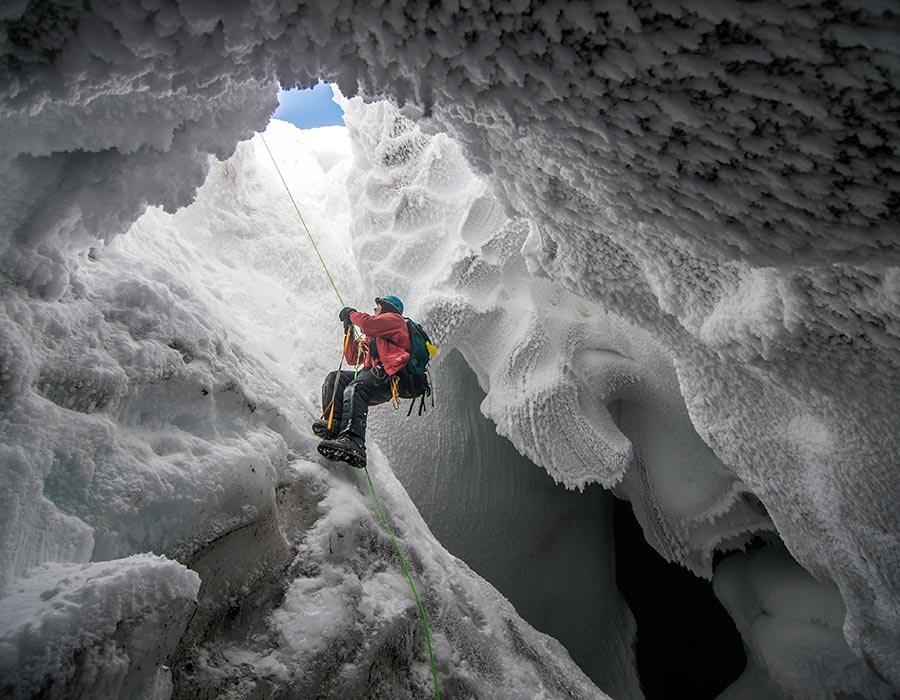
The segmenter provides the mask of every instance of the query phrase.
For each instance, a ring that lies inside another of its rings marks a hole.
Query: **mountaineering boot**
[[[339,425],[339,421],[333,419],[331,429],[328,428],[328,421],[324,419],[318,419],[312,423],[312,431],[317,437],[328,440],[335,438],[339,433],[340,429]]]
[[[367,465],[365,446],[350,436],[346,435],[342,435],[332,439],[324,440],[320,442],[317,449],[321,455],[332,461],[343,461],[354,467],[362,469]]]

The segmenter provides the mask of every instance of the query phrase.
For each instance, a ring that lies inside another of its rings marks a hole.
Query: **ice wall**
[[[13,285],[2,286],[4,321],[18,333],[18,370],[25,378],[3,407],[4,462],[0,618],[0,677],[3,696],[192,698],[267,695],[412,698],[430,695],[432,682],[415,608],[388,535],[379,522],[364,474],[342,468],[331,473],[320,464],[308,425],[318,413],[319,386],[341,338],[331,289],[260,139],[242,144],[226,163],[215,164],[194,205],[171,215],[151,209],[125,235],[66,262],[71,287],[50,302]],[[429,610],[441,684],[448,695],[516,698],[542,687],[547,697],[604,698],[559,643],[528,626],[502,596],[436,542],[375,445],[369,467]],[[264,137],[284,171],[344,293],[357,296],[361,287],[348,250],[349,209],[344,185],[351,162],[344,129],[325,129],[303,135],[288,124],[273,123]]]
[[[298,437],[295,414],[307,406],[292,388],[307,375],[286,370],[296,342],[291,328],[270,322],[293,312],[284,293],[297,281],[299,240],[281,237],[276,258],[268,249],[278,225],[287,227],[289,213],[269,212],[261,226],[252,223],[271,203],[256,185],[252,147],[247,147],[219,172],[204,206],[184,211],[177,221],[157,210],[148,212],[129,235],[64,260],[69,283],[61,295],[48,301],[6,281],[0,292],[5,340],[3,405],[0,513],[0,602],[3,692],[14,697],[113,697],[129,694],[168,697],[174,684],[167,664],[202,598],[198,575],[184,566],[217,539],[276,520],[275,484]],[[272,576],[271,559],[284,558],[290,549],[275,527],[244,559],[251,572],[242,583],[252,587],[254,576]],[[190,234],[178,237],[179,225]]]
[[[563,643],[578,665],[603,689],[615,698],[641,698],[633,654],[634,622],[615,584],[611,496],[595,485],[584,493],[567,491],[497,434],[494,425],[480,414],[479,405],[485,396],[460,353],[445,348],[445,355],[435,368],[436,404],[421,416],[406,416],[407,406],[396,412],[384,408],[372,413],[369,434],[376,438],[440,543],[494,585],[515,605],[517,612],[537,628]]]
[[[262,127],[273,104],[275,78],[307,84],[321,74],[337,80],[346,94],[392,95],[455,136],[483,171],[510,212],[530,219],[529,268],[647,332],[674,360],[679,391],[693,426],[727,468],[765,509],[793,555],[815,577],[835,583],[848,612],[843,628],[852,651],[900,689],[897,534],[898,296],[898,7],[892,0],[758,3],[653,2],[479,4],[410,2],[377,6],[347,0],[336,3],[283,5],[168,2],[122,6],[64,2],[7,4],[0,12],[0,171],[6,184],[0,197],[0,272],[6,280],[51,302],[79,285],[71,251],[120,233],[151,203],[173,208],[188,201],[208,169],[206,154],[228,155],[238,139]],[[3,323],[3,394],[18,394],[33,381],[18,320]],[[612,482],[630,464],[627,433],[603,444],[610,456],[597,471]],[[546,464],[578,465],[563,454],[570,446],[540,439]],[[532,429],[512,412],[497,422],[508,435],[521,427],[523,450]],[[81,530],[65,545],[67,556],[91,546]],[[565,477],[573,484],[590,472],[581,466]],[[515,358],[529,372],[531,352]]]
[[[354,254],[372,296],[389,288],[406,298],[408,312],[423,320],[446,347],[458,348],[477,376],[481,390],[468,389],[472,378],[456,359],[435,367],[439,407],[422,418],[375,414],[373,428],[435,530],[458,544],[455,551],[475,566],[487,559],[482,570],[498,585],[518,575],[519,581],[501,586],[514,601],[529,599],[522,607],[531,621],[548,631],[567,615],[553,611],[552,619],[531,607],[540,596],[532,587],[530,532],[542,543],[560,526],[576,538],[578,512],[608,518],[608,504],[583,497],[545,512],[552,495],[540,505],[524,506],[536,486],[518,471],[532,460],[569,487],[600,481],[630,500],[648,541],[668,560],[680,562],[700,576],[711,577],[713,551],[740,548],[752,534],[776,529],[752,490],[723,464],[695,432],[682,397],[672,357],[647,333],[547,280],[527,273],[530,222],[506,219],[496,200],[465,162],[457,145],[443,136],[429,137],[388,104],[367,106],[356,100],[345,104],[345,120],[354,139],[355,166],[348,184],[354,212]],[[561,636],[601,685],[615,694],[628,695],[635,691],[621,672],[623,645],[592,639],[583,619],[566,626]],[[593,580],[571,582],[596,594],[594,618],[608,620],[625,632],[610,560],[594,571]],[[516,522],[524,507],[533,512],[513,544],[500,548],[520,552],[514,563],[497,557],[476,533],[493,522]],[[504,458],[491,427],[470,416],[480,391],[486,391],[480,409],[528,460]],[[595,533],[595,544],[582,543],[584,549],[610,546],[610,530]],[[470,507],[467,496],[477,490],[484,504]],[[487,521],[472,520],[481,507],[491,513]],[[611,653],[591,656],[599,647]]]
[[[589,554],[611,547],[611,529],[579,533],[577,512],[593,520],[610,518],[609,503],[585,497],[550,506],[556,496],[549,491],[542,505],[528,500],[537,485],[520,472],[530,461],[511,457],[493,435],[494,428],[468,414],[477,406],[519,450],[567,486],[620,482],[636,451],[641,461],[620,484],[620,494],[628,494],[651,542],[668,559],[682,562],[709,577],[713,549],[721,542],[773,527],[762,508],[744,497],[748,489],[720,463],[693,430],[681,397],[671,359],[648,335],[541,278],[529,276],[521,249],[527,246],[528,222],[508,220],[494,197],[466,163],[457,145],[443,136],[429,138],[388,104],[366,106],[357,100],[345,104],[345,119],[354,142],[355,165],[348,184],[354,212],[354,254],[372,296],[389,289],[404,296],[409,313],[424,321],[447,348],[459,347],[487,395],[481,402],[458,361],[436,368],[438,410],[420,420],[373,415],[373,428],[435,530],[458,544],[453,550],[503,589],[533,623],[548,631],[564,626],[561,637],[604,689],[624,695],[635,692],[623,673],[629,636],[614,582],[613,561],[597,562],[592,576],[571,578],[572,601],[595,596],[595,614],[565,625],[566,611],[535,609],[540,596],[528,563],[536,550],[529,537],[546,545],[549,532],[564,526]],[[475,533],[485,526],[469,519],[487,507],[491,523],[517,522],[528,509],[527,527],[517,529],[516,556],[504,563]],[[591,629],[605,618],[623,633],[618,647],[594,638]],[[548,583],[557,590],[563,585],[557,572],[546,571]]]
[[[817,581],[799,566],[781,546],[772,546],[749,553],[730,556],[717,570],[714,582],[716,593],[734,619],[743,638],[748,654],[748,671],[720,697],[733,700],[745,697],[765,697],[815,698],[864,694],[889,699],[893,695],[886,685],[874,685],[864,664],[850,649],[842,632],[845,610],[834,585]]]

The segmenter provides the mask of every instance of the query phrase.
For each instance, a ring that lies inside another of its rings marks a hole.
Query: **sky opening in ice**
[[[314,128],[335,125],[344,125],[343,110],[333,99],[333,89],[330,83],[319,81],[314,87],[305,89],[280,89],[278,95],[278,107],[272,117],[289,122],[302,129]]]

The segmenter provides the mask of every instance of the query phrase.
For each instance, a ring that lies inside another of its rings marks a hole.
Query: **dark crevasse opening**
[[[715,595],[711,583],[694,575],[680,565],[667,562],[648,544],[628,502],[615,498],[613,510],[615,545],[616,582],[637,622],[636,661],[641,685],[647,700],[689,697],[698,700],[716,697],[742,673],[746,665],[746,657],[740,635],[732,620]]]

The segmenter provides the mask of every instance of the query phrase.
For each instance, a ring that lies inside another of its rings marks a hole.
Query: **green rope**
[[[315,241],[312,236],[309,229],[304,220],[297,204],[286,182],[262,133],[260,133],[260,137],[269,156],[284,186],[298,216],[321,263],[327,277],[342,307],[346,306],[341,296]]]
[[[395,533],[388,520],[383,507],[374,486],[369,470],[365,466],[365,471],[369,486],[376,506],[376,510],[383,525],[388,532],[400,560],[401,568],[406,578],[415,601],[418,613],[425,637],[432,674],[435,696],[436,700],[442,699],[433,648],[432,638],[427,611],[414,585],[407,561],[397,540]]]
[[[401,567],[415,601],[418,614],[426,642],[433,680],[435,699],[441,700],[442,697],[433,649],[432,637],[428,618],[427,611],[416,589],[406,558],[401,548],[375,488],[369,471],[366,466],[365,472],[379,518],[383,526],[387,531],[400,561]],[[322,256],[304,220],[297,204],[268,146],[262,133],[260,133],[261,139],[293,205],[298,216],[321,263],[327,277],[342,307],[346,306]]]

